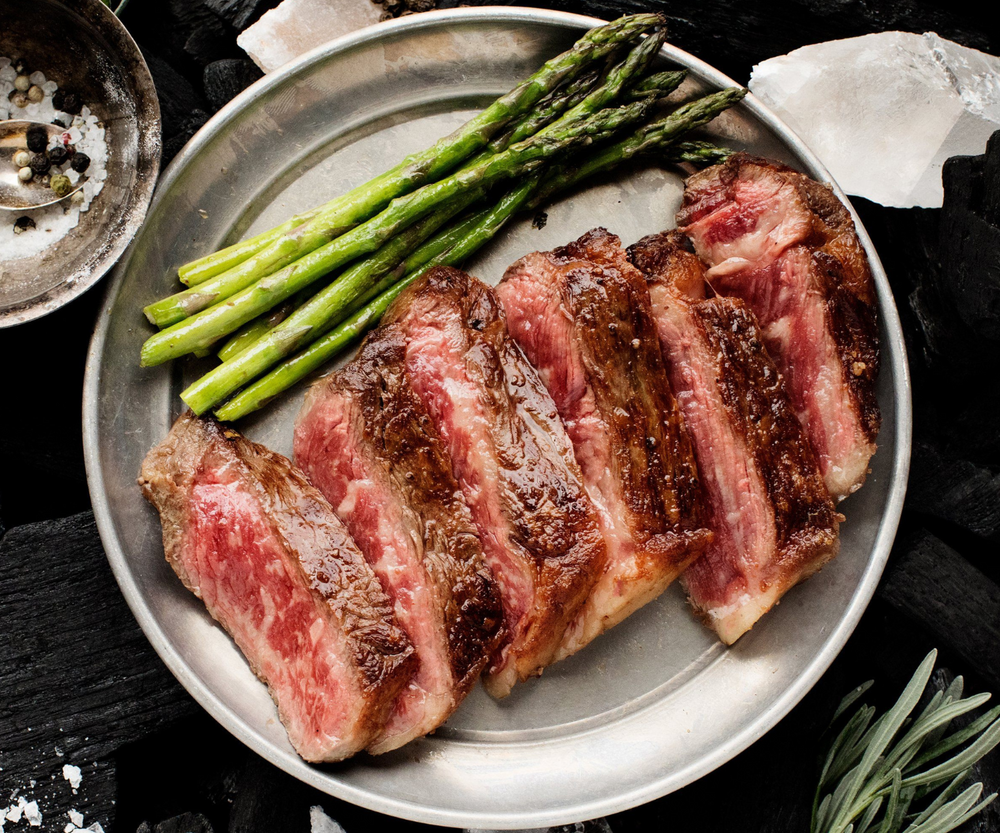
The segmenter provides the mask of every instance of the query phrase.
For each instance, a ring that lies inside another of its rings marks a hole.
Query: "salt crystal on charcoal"
[[[884,32],[803,47],[755,66],[749,84],[751,91],[791,127],[817,155],[845,191],[893,207],[940,207],[942,203],[941,167],[949,156],[982,153],[989,135],[1000,126],[1000,58],[956,44],[931,33]]]
[[[62,769],[64,779],[68,781],[73,790],[77,790],[81,784],[82,778],[81,771],[79,767],[69,764],[65,764]]]
[[[284,0],[281,4],[266,13],[254,24],[242,32],[236,42],[264,72],[269,72],[325,42],[378,22],[382,8],[367,0]]]
[[[345,833],[344,828],[326,814],[321,806],[315,805],[310,808],[310,833]]]

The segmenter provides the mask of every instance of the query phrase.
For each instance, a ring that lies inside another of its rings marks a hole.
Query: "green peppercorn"
[[[66,196],[73,190],[73,186],[68,177],[63,174],[56,174],[51,177],[50,183],[50,187],[57,197],[61,198]]]

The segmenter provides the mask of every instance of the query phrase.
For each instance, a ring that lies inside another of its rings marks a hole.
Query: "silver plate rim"
[[[324,792],[367,809],[418,822],[451,827],[511,829],[542,827],[570,823],[620,812],[661,797],[691,783],[733,758],[773,728],[813,687],[840,652],[870,602],[889,555],[901,515],[909,469],[912,438],[911,385],[901,325],[885,271],[854,208],[824,166],[793,131],[751,94],[742,103],[799,155],[815,178],[830,184],[852,214],[875,277],[880,314],[892,348],[885,353],[896,381],[894,455],[890,487],[872,552],[850,604],[818,653],[806,664],[793,685],[741,731],[692,764],[629,791],[575,805],[571,811],[521,808],[505,813],[464,813],[370,793],[339,780],[336,774],[317,769],[291,753],[273,747],[246,725],[196,676],[184,658],[166,638],[129,571],[124,551],[114,528],[99,457],[98,412],[100,357],[109,326],[109,310],[125,277],[134,247],[133,242],[115,269],[87,357],[82,411],[85,466],[96,522],[112,571],[132,612],[153,647],[180,683],[222,726],[257,753],[296,778]],[[264,77],[227,104],[189,141],[163,174],[148,213],[153,214],[159,202],[190,159],[239,112],[267,90],[312,64],[388,34],[447,26],[453,22],[473,20],[502,24],[506,22],[553,24],[580,31],[605,22],[597,18],[565,12],[497,6],[432,11],[376,25],[326,43]],[[740,85],[705,62],[669,44],[661,52],[667,58],[680,59],[720,87]]]

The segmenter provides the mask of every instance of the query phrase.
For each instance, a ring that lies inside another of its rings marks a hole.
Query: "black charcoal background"
[[[350,833],[381,829],[412,831],[432,828],[377,815],[325,796],[285,775],[234,740],[183,691],[146,643],[112,579],[91,514],[82,458],[80,415],[85,354],[101,303],[101,287],[42,320],[0,331],[0,794],[0,812],[19,795],[39,801],[43,831],[63,831],[72,807],[110,833],[307,832],[310,808],[318,804]],[[807,831],[820,736],[842,694],[870,677],[878,681],[867,700],[881,707],[892,701],[930,647],[942,652],[938,683],[963,673],[970,691],[1000,689],[1000,136],[987,156],[952,160],[945,168],[946,200],[943,210],[892,209],[854,200],[888,272],[904,324],[914,384],[915,452],[903,524],[879,592],[841,656],[803,702],[770,733],[734,760],[689,787],[645,806],[585,826],[595,833],[635,833],[688,827],[731,833]],[[928,31],[995,54],[1000,53],[1000,30],[979,4],[909,0],[655,0],[558,0],[534,5],[607,17],[652,9],[667,15],[671,41],[745,84],[753,63],[809,43],[889,29]],[[261,75],[235,44],[236,35],[278,0],[132,0],[122,19],[143,48],[159,93],[163,115],[164,165],[212,113]],[[1000,789],[1000,752],[975,772],[990,791]],[[1000,832],[1000,809],[995,805],[967,826],[968,831]],[[389,0],[383,4],[392,15],[429,5],[426,0]],[[64,763],[81,767],[83,781],[75,795],[61,774]],[[29,829],[24,819],[5,830]]]

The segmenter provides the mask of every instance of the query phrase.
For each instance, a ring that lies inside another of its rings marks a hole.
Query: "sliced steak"
[[[396,322],[406,335],[406,365],[412,383],[449,448],[454,467],[480,535],[487,561],[500,584],[507,634],[483,681],[494,696],[505,696],[516,682],[538,673],[556,657],[564,633],[603,569],[606,553],[595,508],[588,499],[571,444],[541,380],[507,333],[504,315],[492,289],[458,270],[439,267],[405,292],[386,313],[385,322]]]
[[[631,262],[646,274],[655,318],[672,387],[693,440],[714,539],[705,552],[683,575],[691,602],[727,645],[736,641],[794,585],[816,571],[837,553],[839,518],[809,443],[790,403],[781,375],[767,352],[755,316],[742,300],[722,297],[704,298],[704,268],[684,234],[670,232],[647,237],[628,249]]]
[[[405,368],[405,341],[398,327],[385,325],[369,335],[356,358],[349,365],[317,382],[308,393],[295,430],[295,460],[330,501],[393,600],[397,619],[415,646],[419,667],[409,686],[400,694],[390,720],[370,751],[382,753],[438,728],[462,702],[500,641],[503,615],[499,590],[485,562],[477,532],[452,470],[451,460],[424,407],[411,388]]]
[[[830,492],[838,499],[858,489],[866,477],[881,419],[874,388],[880,362],[874,281],[850,214],[828,187],[775,162],[738,153],[725,162],[689,177],[678,221],[710,268],[707,279],[719,293],[745,299],[759,320],[768,350],[783,373],[793,405],[817,456]]]
[[[654,598],[698,556],[711,538],[702,521],[702,499],[692,447],[679,409],[671,394],[653,320],[645,277],[628,263],[618,238],[598,228],[563,249],[527,255],[509,268],[496,291],[506,310],[511,334],[536,366],[565,423],[591,497],[600,510],[609,564],[568,634],[561,652],[571,654]]]
[[[410,641],[394,620],[391,603],[371,569],[326,500],[287,459],[208,419],[199,419],[188,413],[178,419],[166,439],[147,454],[139,481],[144,494],[160,513],[166,558],[184,584],[204,602],[210,614],[228,631],[256,674],[267,684],[294,748],[307,761],[337,761],[364,749],[380,732],[400,691],[412,677],[416,663]]]

